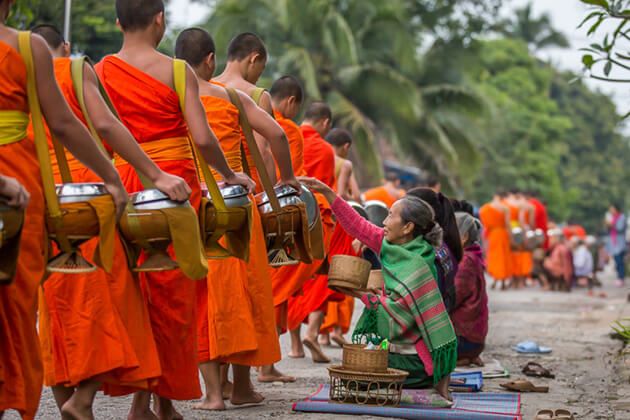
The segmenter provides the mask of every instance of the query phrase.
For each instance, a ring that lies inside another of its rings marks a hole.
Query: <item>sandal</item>
[[[564,409],[557,409],[555,411],[553,419],[556,420],[575,420],[575,418],[572,413],[568,410]]]
[[[518,392],[527,392],[546,393],[550,390],[548,386],[536,386],[529,381],[523,380],[516,380],[499,385],[508,390]]]
[[[523,367],[522,371],[525,375],[533,377],[539,377],[555,379],[555,375],[551,373],[551,371],[538,363],[534,362],[529,362]]]
[[[542,409],[544,410],[539,410],[536,414],[534,420],[554,420],[555,418],[555,414],[553,410],[547,409]]]

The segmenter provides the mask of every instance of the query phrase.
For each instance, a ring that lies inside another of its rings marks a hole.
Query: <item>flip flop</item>
[[[564,409],[557,409],[555,411],[553,419],[556,420],[575,420],[575,418],[572,413],[568,410]]]
[[[522,353],[547,354],[552,352],[552,348],[539,346],[536,342],[532,341],[526,341],[519,343],[515,346],[511,348],[517,352]]]
[[[518,380],[500,384],[500,386],[510,391],[525,393],[529,392],[542,393],[546,393],[550,390],[548,386],[536,386],[529,381],[523,380]]]
[[[522,371],[525,375],[533,377],[539,377],[555,379],[555,375],[551,373],[551,371],[538,363],[534,362],[528,362],[522,369]]]
[[[544,410],[539,410],[536,414],[534,420],[554,420],[555,418],[555,414],[553,410],[547,409],[542,409]]]

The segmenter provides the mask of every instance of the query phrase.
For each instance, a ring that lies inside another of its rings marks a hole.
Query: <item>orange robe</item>
[[[247,289],[247,266],[245,261],[235,258],[219,260],[208,259],[209,270],[206,282],[197,282],[197,304],[198,359],[200,363],[215,360],[232,363],[231,357],[236,354],[256,350],[259,346],[257,339],[252,307],[253,303]],[[242,171],[241,152],[241,134],[238,109],[228,100],[210,96],[202,96],[201,100],[206,111],[208,121],[218,139],[230,166],[235,171]]]
[[[201,392],[198,376],[196,329],[196,282],[185,277],[180,270],[151,273],[141,273],[139,277],[144,295],[148,302],[151,325],[157,347],[162,373],[155,385],[149,389],[156,394],[169,399],[184,400],[200,398]],[[177,94],[173,89],[115,56],[107,56],[97,66],[97,71],[124,124],[143,147],[149,147],[151,142],[168,139],[174,144],[188,137],[188,129],[181,110]],[[169,148],[149,153],[150,157],[166,172],[182,177],[192,189],[190,201],[193,208],[199,209],[201,193],[194,161],[183,151],[189,152],[189,147],[184,147],[184,151]],[[128,192],[139,192],[143,187],[133,167],[126,163],[117,167]]]
[[[523,251],[511,251],[511,271],[513,276],[521,277],[525,277],[530,275],[533,264],[532,262],[530,265],[529,260],[531,259],[531,253]],[[513,226],[520,226],[520,208],[515,206],[508,205],[510,213],[510,219]],[[529,259],[527,254],[530,254],[530,258]]]
[[[19,411],[25,419],[33,419],[36,413],[40,398],[43,376],[39,344],[36,328],[37,318],[37,301],[38,289],[45,270],[46,245],[44,241],[45,229],[44,217],[45,207],[38,163],[32,138],[27,136],[20,141],[5,145],[0,145],[0,173],[17,179],[30,194],[30,202],[26,210],[20,246],[16,273],[13,283],[7,286],[0,286],[0,412],[11,409]],[[9,45],[0,42],[0,110],[29,112],[26,90],[26,67],[19,53]]]
[[[479,213],[484,230],[484,237],[487,245],[486,254],[486,261],[487,271],[496,281],[503,281],[511,277],[511,263],[512,261],[510,243],[510,234],[507,229],[505,223],[505,213],[489,203],[481,207]]]
[[[327,287],[327,277],[318,276],[314,277],[312,276],[300,279],[302,282],[303,294],[295,295],[300,289],[294,288],[293,293],[289,295],[287,325],[289,330],[295,329],[311,312],[326,309],[327,300],[342,298]],[[304,161],[304,168],[308,176],[316,178],[325,183],[331,188],[336,189],[335,165],[335,153],[331,145],[325,141],[315,129],[309,125],[303,125],[300,127],[304,140],[304,147],[303,151]],[[330,206],[325,199],[318,197],[325,239],[325,243],[332,244],[332,239],[334,227],[334,223]],[[326,245],[326,254],[331,245]]]
[[[51,386],[57,385],[74,386],[80,382],[98,375],[98,380],[108,384],[118,384],[141,388],[148,388],[149,382],[160,375],[160,365],[149,319],[148,309],[138,283],[127,266],[123,246],[118,237],[115,243],[115,263],[110,274],[101,269],[87,274],[70,274],[52,273],[43,286],[43,292],[40,296],[40,333],[46,385]],[[61,90],[75,115],[87,126],[75,94],[70,69],[71,59],[58,57],[54,62],[55,75]],[[101,182],[99,178],[73,158],[70,160],[73,182]],[[84,256],[92,256],[98,243],[98,238],[94,238],[80,246]],[[56,164],[55,167],[56,182],[61,182]],[[51,148],[50,135],[47,129]]]
[[[363,195],[365,201],[376,200],[380,201],[386,204],[389,209],[398,199],[404,196],[404,192],[400,189],[398,196],[391,195],[389,191],[384,186],[380,186],[366,191]]]

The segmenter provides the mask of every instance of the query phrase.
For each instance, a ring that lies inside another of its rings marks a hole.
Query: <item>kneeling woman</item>
[[[405,387],[417,388],[434,385],[442,397],[449,398],[448,389],[450,374],[456,367],[457,353],[457,340],[453,326],[446,311],[436,281],[435,253],[433,247],[441,244],[442,230],[435,222],[432,208],[424,201],[416,197],[406,197],[399,200],[391,207],[389,215],[384,222],[384,228],[380,228],[364,219],[331,189],[316,179],[302,178],[303,182],[310,188],[323,194],[331,204],[337,220],[350,236],[354,237],[380,255],[385,281],[384,289],[377,295],[367,294],[360,296],[367,308],[366,312],[377,310],[376,328],[379,336],[388,339],[390,346],[389,366],[409,372]]]

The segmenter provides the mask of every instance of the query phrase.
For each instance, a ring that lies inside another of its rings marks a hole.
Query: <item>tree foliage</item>
[[[521,8],[516,9],[514,13],[514,17],[505,21],[501,30],[505,34],[510,37],[521,39],[526,42],[531,49],[535,51],[549,47],[569,47],[569,43],[564,34],[554,29],[549,14],[544,13],[537,17],[533,16],[533,9],[531,1]]]

